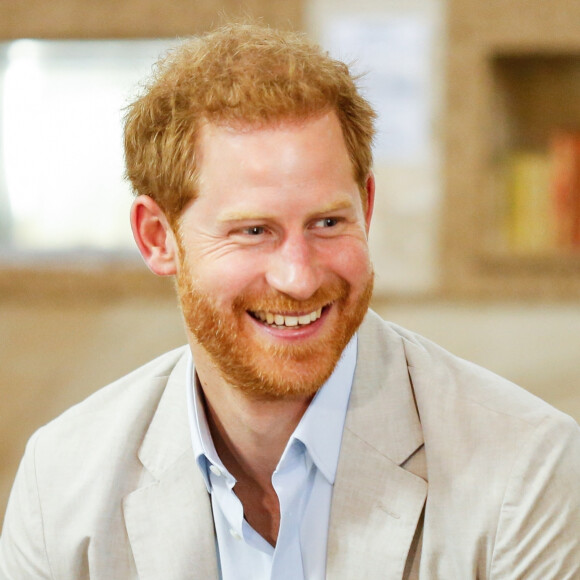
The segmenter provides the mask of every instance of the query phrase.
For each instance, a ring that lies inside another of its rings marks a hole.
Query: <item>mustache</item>
[[[247,311],[256,312],[260,311],[273,312],[299,312],[306,313],[314,311],[331,303],[341,300],[349,295],[350,284],[343,280],[339,280],[325,285],[316,290],[312,296],[305,300],[298,300],[281,292],[274,290],[270,290],[263,293],[248,293],[240,295],[234,300],[233,305],[234,310],[239,311]]]

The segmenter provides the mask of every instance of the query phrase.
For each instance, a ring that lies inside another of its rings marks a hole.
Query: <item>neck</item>
[[[229,383],[221,374],[205,350],[194,341],[190,342],[203,393],[207,420],[215,448],[223,464],[236,480],[234,491],[242,504],[245,519],[271,546],[276,544],[280,522],[280,509],[278,497],[272,483],[272,476],[288,441],[310,402],[311,396],[292,398],[259,398]]]
[[[311,401],[311,397],[266,399],[253,396],[230,384],[224,379],[204,353],[199,353],[195,351],[196,369],[205,399],[205,409],[209,427],[217,453],[227,469],[239,481],[251,481],[263,489],[271,489],[271,477],[290,437]]]

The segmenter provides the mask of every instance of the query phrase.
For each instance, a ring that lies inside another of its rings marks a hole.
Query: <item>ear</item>
[[[164,276],[174,275],[177,271],[179,254],[175,236],[163,211],[157,203],[149,196],[142,195],[137,197],[133,203],[130,216],[133,235],[140,252],[150,270],[157,275]]]
[[[367,200],[365,216],[366,231],[368,236],[370,228],[371,219],[373,214],[375,197],[375,181],[374,174],[370,172],[367,178],[365,186],[366,191],[367,195]]]

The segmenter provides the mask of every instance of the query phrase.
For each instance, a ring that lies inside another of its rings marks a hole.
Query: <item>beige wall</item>
[[[262,18],[265,22],[282,27],[301,27],[303,0],[102,0],[97,2],[90,0],[28,0],[1,0],[0,5],[0,38],[8,39],[19,38],[102,38],[183,36],[201,31],[219,22],[224,17],[238,17],[249,16]]]

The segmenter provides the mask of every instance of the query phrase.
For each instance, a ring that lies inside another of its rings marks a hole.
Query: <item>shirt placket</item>
[[[303,445],[295,439],[282,459],[272,478],[273,485],[279,499],[281,519],[277,543],[273,558],[271,578],[278,580],[291,580],[304,577],[300,532],[300,523],[304,513],[307,497],[305,493],[307,480],[313,467],[312,461],[308,461]]]

